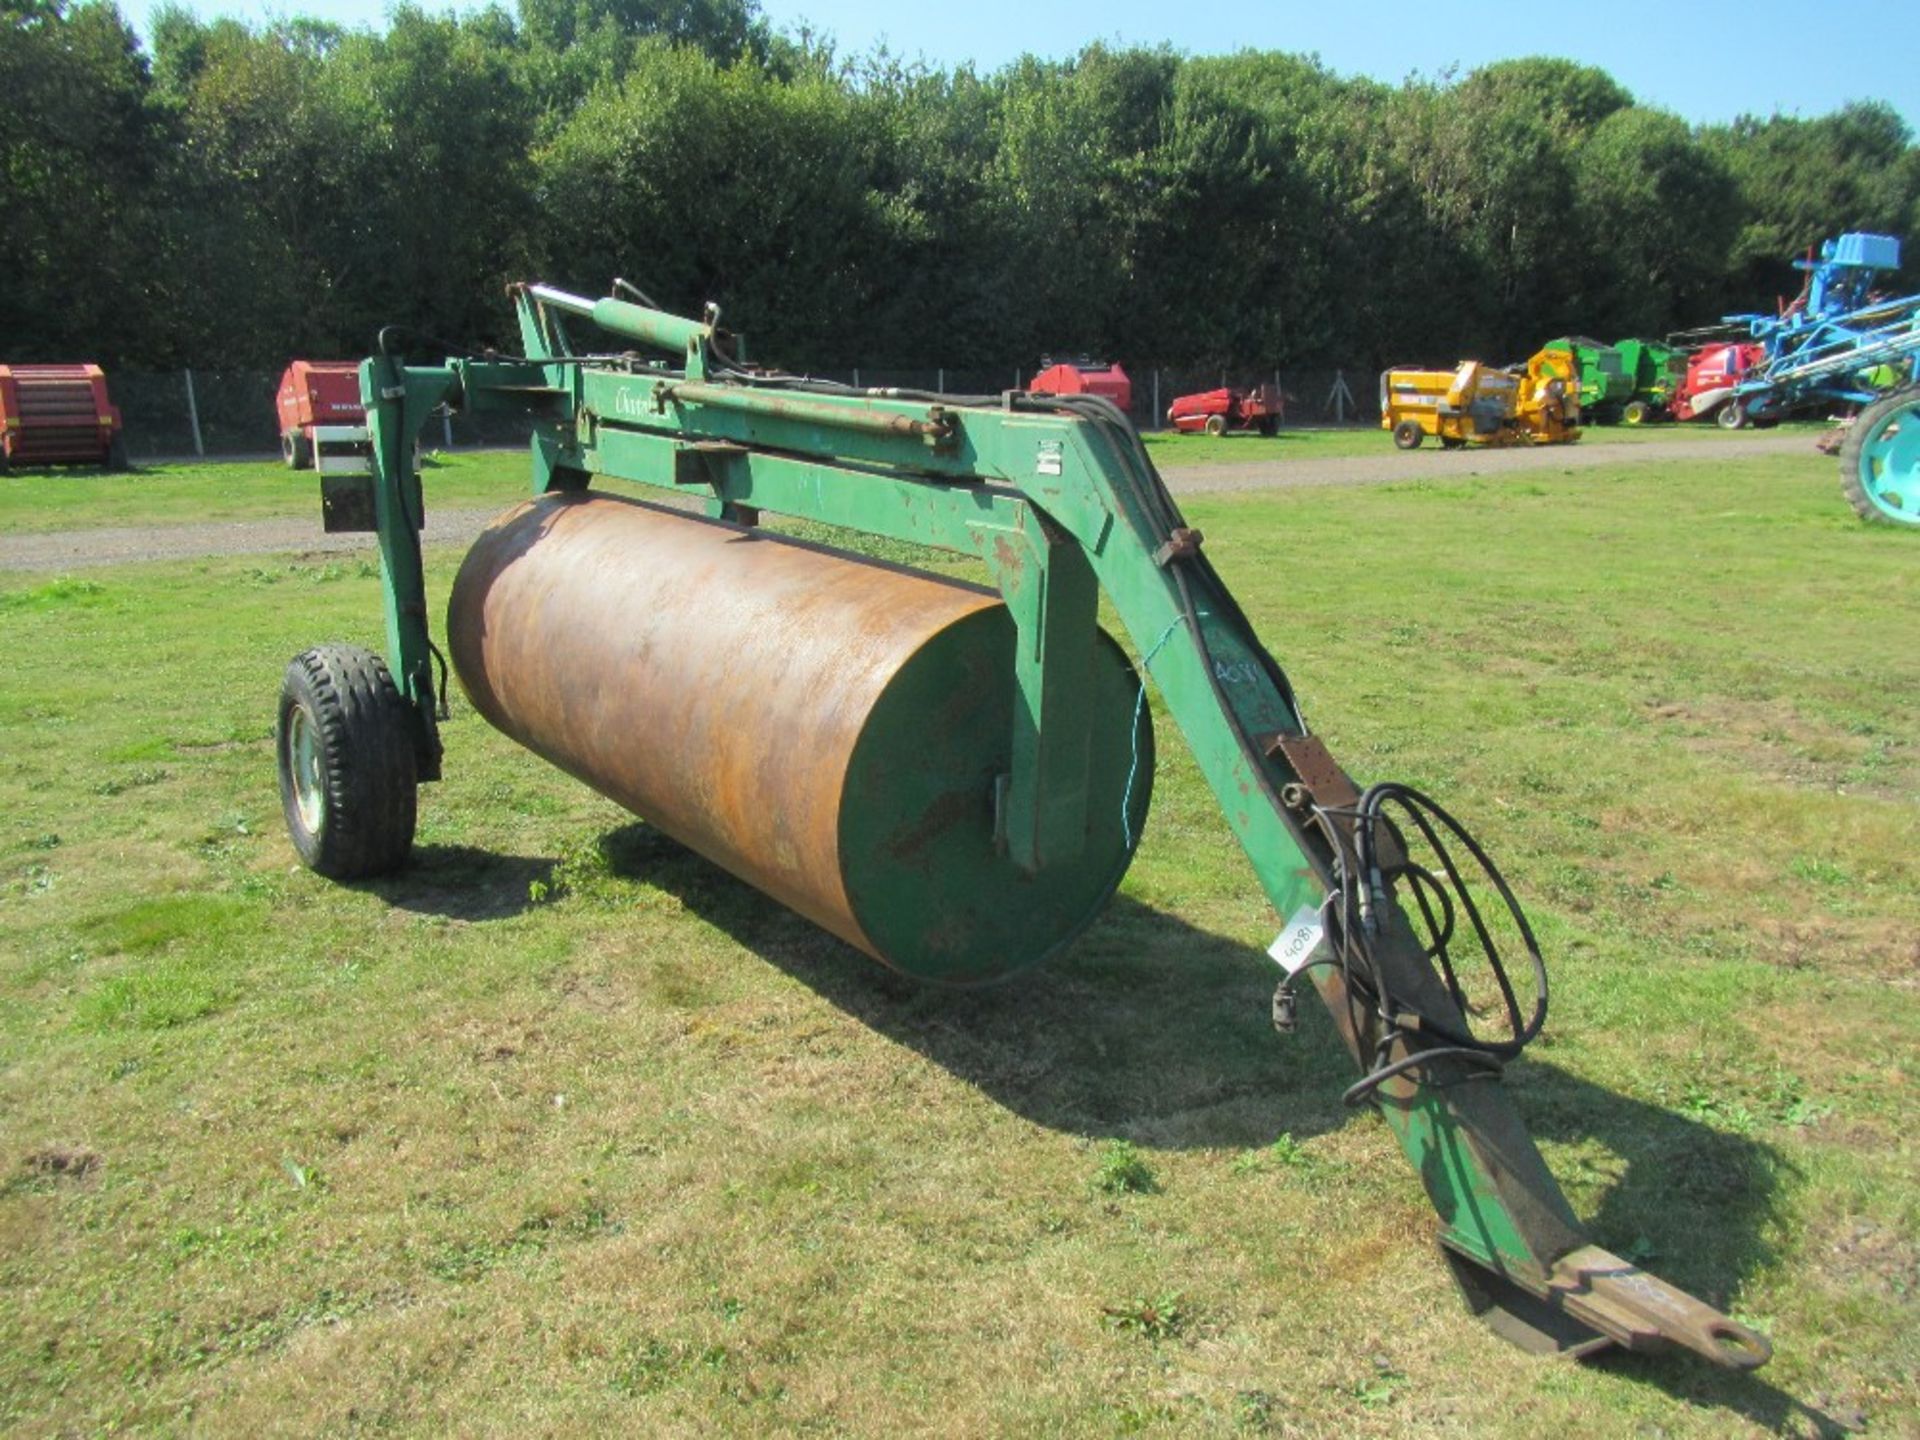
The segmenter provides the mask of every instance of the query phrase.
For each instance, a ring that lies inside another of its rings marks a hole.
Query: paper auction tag
[[[1324,930],[1318,908],[1303,905],[1289,920],[1286,926],[1268,949],[1269,955],[1292,977],[1312,960],[1324,941]]]

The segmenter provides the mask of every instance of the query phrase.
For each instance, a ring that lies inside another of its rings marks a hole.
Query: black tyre
[[[306,468],[311,464],[312,456],[311,443],[306,436],[297,431],[282,433],[281,444],[283,459],[288,468],[297,470]]]
[[[1423,427],[1416,420],[1404,420],[1395,426],[1392,433],[1395,446],[1403,450],[1417,449],[1425,439]]]
[[[1466,448],[1467,441],[1458,437],[1442,436],[1440,442],[1444,450],[1457,450]]]
[[[1258,422],[1258,429],[1261,436],[1270,438],[1276,435],[1279,427],[1279,417],[1275,415],[1261,416]]]
[[[1225,417],[1219,414],[1209,415],[1204,424],[1204,431],[1208,436],[1217,438],[1225,434],[1227,423]]]
[[[110,439],[105,466],[108,471],[123,472],[130,469],[125,439],[124,431],[116,431]]]
[[[1747,409],[1741,401],[1734,399],[1727,402],[1717,413],[1715,419],[1720,428],[1728,430],[1738,430],[1744,428],[1748,421]]]
[[[280,794],[289,835],[303,863],[334,880],[383,874],[400,866],[408,856],[416,827],[418,779],[413,717],[380,658],[358,647],[330,644],[305,651],[290,662],[283,681],[276,734]]]

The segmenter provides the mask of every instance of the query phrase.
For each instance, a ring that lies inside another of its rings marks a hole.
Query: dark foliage
[[[1507,61],[1455,79],[1384,86],[1271,51],[1202,58],[1094,45],[1067,62],[1025,59],[989,76],[902,64],[884,54],[844,63],[813,36],[772,34],[752,0],[536,0],[449,17],[402,5],[381,35],[299,18],[257,28],[163,9],[148,54],[112,3],[0,0],[0,356],[146,367],[281,364],[288,356],[362,354],[383,323],[461,344],[512,342],[502,286],[532,276],[599,293],[619,273],[685,313],[717,299],[762,355],[811,366],[997,365],[1050,350],[1100,352],[1142,363],[1219,367],[1520,357],[1551,333],[1656,334],[1765,305],[1796,287],[1789,257],[1848,228],[1896,233],[1920,251],[1920,147],[1890,107],[1857,103],[1824,118],[1750,118],[1702,130],[1640,105],[1606,73],[1556,58]]]

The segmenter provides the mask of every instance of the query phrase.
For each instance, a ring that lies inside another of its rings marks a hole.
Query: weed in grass
[[[113,797],[134,789],[161,783],[169,778],[169,772],[160,766],[137,767],[124,775],[110,777],[95,784],[92,793],[105,797]]]
[[[1234,1418],[1239,1427],[1262,1433],[1273,1431],[1279,1425],[1285,1405],[1282,1397],[1264,1389],[1248,1389],[1238,1392],[1235,1399]]]
[[[1306,1170],[1313,1167],[1313,1158],[1290,1133],[1284,1133],[1264,1149],[1246,1151],[1235,1157],[1230,1168],[1236,1175],[1248,1175],[1283,1169]]]
[[[583,841],[569,842],[549,872],[531,879],[528,885],[528,901],[535,905],[554,903],[571,896],[589,904],[604,905],[632,898],[630,886],[616,868],[614,852],[606,835]]]
[[[1170,1292],[1153,1299],[1137,1298],[1122,1304],[1102,1307],[1103,1320],[1112,1330],[1138,1336],[1156,1344],[1180,1338],[1190,1327],[1194,1316],[1181,1294]]]
[[[98,604],[107,594],[107,587],[99,582],[80,578],[61,577],[39,586],[17,591],[0,592],[0,611],[47,611],[66,606]]]
[[[1392,1403],[1406,1385],[1406,1377],[1387,1356],[1375,1354],[1372,1358],[1372,1373],[1354,1384],[1352,1391],[1353,1398],[1367,1408],[1378,1408]]]
[[[1106,1141],[1101,1148],[1096,1170],[1091,1183],[1094,1189],[1109,1194],[1138,1193],[1153,1193],[1158,1187],[1156,1179],[1148,1163],[1132,1142],[1120,1139]]]

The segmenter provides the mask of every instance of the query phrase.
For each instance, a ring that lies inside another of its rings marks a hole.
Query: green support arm
[[[1354,798],[1354,786],[1304,724],[1284,679],[1206,558],[1201,535],[1184,525],[1124,420],[1021,396],[993,405],[811,385],[740,369],[715,349],[713,327],[622,311],[525,286],[517,291],[528,360],[385,371],[376,359],[362,372],[374,426],[391,651],[416,706],[430,694],[417,544],[398,475],[411,435],[441,401],[534,416],[534,489],[577,488],[600,476],[702,496],[710,513],[753,522],[766,511],[972,555],[985,562],[1016,620],[1018,690],[1011,770],[1000,786],[1000,831],[1012,857],[1038,875],[1085,831],[1086,727],[1074,700],[1093,646],[1097,593],[1107,594],[1288,932],[1307,928],[1338,878],[1333,821]],[[1428,1048],[1356,1003],[1341,967],[1316,963],[1306,971],[1362,1069],[1408,1061],[1371,1091],[1441,1218],[1441,1240],[1470,1303],[1503,1333],[1531,1348],[1584,1353],[1613,1342],[1635,1349],[1680,1345],[1733,1368],[1765,1362],[1765,1338],[1588,1242],[1497,1078],[1462,1057],[1410,1058]],[[1381,926],[1371,958],[1390,993],[1416,1016],[1465,1031],[1460,1007],[1397,904]],[[686,352],[684,368],[628,355],[581,359],[568,350],[553,308]]]

